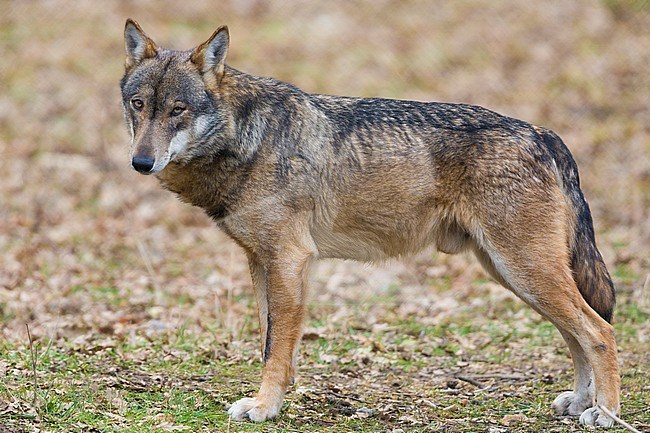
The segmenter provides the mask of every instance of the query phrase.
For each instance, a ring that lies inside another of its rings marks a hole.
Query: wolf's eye
[[[183,106],[176,106],[172,109],[171,114],[172,116],[176,116],[180,115],[184,110],[185,112],[185,107]]]
[[[144,103],[141,99],[135,98],[131,100],[131,104],[134,109],[140,111],[144,107]]]

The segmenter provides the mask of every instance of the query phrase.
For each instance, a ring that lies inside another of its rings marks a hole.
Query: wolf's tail
[[[571,253],[570,262],[574,280],[581,294],[586,301],[602,318],[611,324],[615,300],[615,289],[600,253],[596,246],[592,219],[589,207],[580,188],[577,166],[565,144],[556,134],[549,130],[539,130],[542,138],[554,157],[564,192],[568,200],[571,231],[568,241]]]

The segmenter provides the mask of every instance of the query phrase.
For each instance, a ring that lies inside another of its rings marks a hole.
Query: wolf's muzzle
[[[153,158],[146,156],[137,156],[132,158],[132,165],[134,169],[140,173],[145,174],[150,173],[153,167],[155,162]]]

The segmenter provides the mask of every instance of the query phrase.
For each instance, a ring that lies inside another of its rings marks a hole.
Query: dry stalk
[[[158,280],[153,267],[153,261],[151,260],[151,256],[145,245],[141,240],[137,239],[136,241],[136,245],[141,258],[151,279],[153,287],[157,292],[161,289],[158,284]]]
[[[32,407],[36,408],[38,391],[38,387],[36,371],[36,362],[35,353],[33,348],[32,339],[30,331],[28,324],[25,324],[27,332],[29,343],[29,347],[31,354],[32,372],[33,376],[34,388],[33,394]]]
[[[641,432],[629,424],[618,417],[605,407],[601,405],[598,405],[598,409],[599,407],[605,414],[624,427],[628,430],[634,433],[641,433]]]

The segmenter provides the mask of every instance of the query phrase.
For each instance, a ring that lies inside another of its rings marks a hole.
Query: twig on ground
[[[464,381],[482,389],[488,388],[486,387],[488,386],[478,381],[466,376],[462,376],[458,375],[459,376],[454,376],[459,380]]]
[[[364,403],[364,400],[360,399],[360,398],[349,395],[338,393],[328,389],[327,393],[341,399],[347,399],[359,402]]]
[[[479,379],[491,379],[512,380],[527,380],[528,377],[521,375],[494,374],[478,374],[474,375],[465,376],[466,378]]]
[[[25,324],[27,332],[29,344],[29,348],[31,353],[31,358],[32,368],[34,387],[32,405],[35,409],[36,407],[37,401],[38,387],[36,371],[36,362],[35,353],[33,348],[32,339],[30,331],[28,324]]]
[[[621,419],[610,411],[610,410],[603,406],[599,404],[598,406],[605,414],[624,427],[628,430],[634,433],[641,433],[641,432],[626,422]]]

